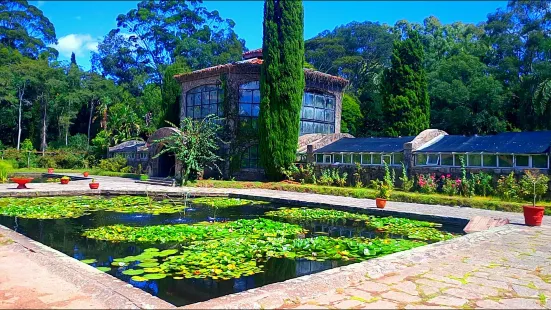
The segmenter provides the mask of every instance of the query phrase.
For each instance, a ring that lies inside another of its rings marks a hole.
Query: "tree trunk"
[[[42,129],[42,140],[41,144],[42,156],[46,155],[45,154],[45,151],[47,146],[46,142],[47,132],[47,120],[46,122],[47,116],[47,104],[44,99],[44,94],[42,94],[42,98],[41,99],[43,106],[43,110]]]
[[[68,146],[68,134],[69,128],[68,124],[65,128],[65,146]]]
[[[88,127],[88,144],[87,148],[89,148],[90,142],[91,126],[93,113],[94,105],[94,100],[91,100],[90,109],[90,113]]]
[[[17,149],[19,152],[20,148],[20,143],[22,130],[21,126],[22,118],[22,108],[24,92],[25,86],[24,86],[18,90],[19,107],[18,110],[18,126],[17,145]]]

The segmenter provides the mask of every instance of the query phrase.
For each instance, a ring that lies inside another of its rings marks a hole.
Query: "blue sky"
[[[305,39],[311,38],[322,31],[327,29],[331,30],[338,26],[354,21],[369,21],[385,23],[392,25],[398,20],[405,19],[411,22],[421,22],[426,17],[433,15],[437,17],[444,23],[459,21],[470,23],[477,23],[486,20],[487,14],[495,11],[498,7],[506,8],[506,1],[305,1]],[[137,2],[131,1],[37,1],[32,3],[39,7],[55,26],[59,43],[56,48],[60,51],[60,59],[69,59],[71,52],[75,52],[78,63],[86,69],[90,68],[90,52],[96,49],[98,41],[112,29],[116,27],[116,18],[119,14],[123,14],[136,7]],[[262,41],[262,31],[263,1],[204,1],[204,5],[210,10],[218,10],[223,18],[230,18],[236,22],[235,31],[242,38],[246,40],[246,46],[250,49],[261,47]]]

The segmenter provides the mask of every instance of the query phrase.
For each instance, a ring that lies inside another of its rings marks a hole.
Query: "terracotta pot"
[[[68,184],[70,180],[71,179],[60,179],[61,184]]]
[[[26,186],[27,183],[31,182],[34,178],[24,177],[13,177],[15,178],[11,178],[11,181],[18,184],[17,190],[18,189],[28,189]]]
[[[48,174],[53,174],[54,172],[54,168],[48,168],[47,172],[48,170]]]
[[[383,209],[384,208],[385,208],[387,200],[382,198],[376,198],[376,204],[377,208]]]
[[[91,189],[98,189],[100,184],[101,183],[96,182],[94,183],[89,183],[90,190]]]
[[[86,177],[87,177],[89,176],[89,172],[85,171],[84,173],[83,171],[83,176]]]
[[[534,206],[523,206],[524,217],[525,219],[525,224],[529,226],[541,226],[542,221],[544,213],[544,207]]]

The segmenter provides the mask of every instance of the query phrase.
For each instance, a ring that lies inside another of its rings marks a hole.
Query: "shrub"
[[[468,179],[466,170],[465,165],[464,157],[462,156],[460,157],[461,167],[462,176],[461,181],[461,192],[464,196],[468,197],[472,197],[474,194],[474,188],[472,180]]]
[[[312,184],[316,184],[317,182],[316,176],[315,173],[315,165],[311,163],[304,166],[302,164],[298,166],[299,180],[303,183]]]
[[[121,167],[120,172],[125,173],[132,173],[133,171],[133,167],[129,166],[127,166],[122,168]]]
[[[145,181],[149,180],[149,176],[148,175],[142,174],[141,176],[140,174],[140,179],[141,181]]]
[[[360,188],[363,187],[363,183],[361,178],[361,174],[363,170],[363,169],[359,163],[356,163],[356,168],[353,175],[354,185],[356,188]]]
[[[334,184],[340,187],[344,187],[346,184],[348,174],[349,173],[345,172],[341,175],[338,169],[334,169],[332,172],[332,177]]]
[[[481,195],[485,197],[488,195],[492,195],[493,193],[493,187],[492,185],[493,177],[489,174],[482,172],[481,172],[477,174],[472,174],[472,180],[474,188],[474,193],[477,195]]]
[[[41,156],[38,160],[38,166],[42,168],[57,168],[57,166],[56,162],[52,156]]]
[[[540,199],[547,192],[548,188],[549,177],[540,173],[539,171],[535,170],[526,170],[523,176],[520,181],[520,191],[524,199],[531,199],[534,207],[536,205],[536,201]]]
[[[509,175],[505,176],[500,176],[499,181],[498,179],[496,191],[498,196],[502,199],[509,201],[514,200],[518,200],[520,192],[520,188],[516,180],[513,171]]]
[[[441,176],[442,188],[442,192],[447,195],[449,196],[453,196],[458,194],[461,186],[461,180],[459,179],[453,180],[453,179],[450,174],[446,174],[448,175],[443,175]]]
[[[433,173],[432,175],[426,174],[428,175],[419,174],[417,184],[421,193],[431,194],[435,192],[436,192],[437,186],[436,182],[435,181],[435,176]]]
[[[402,185],[401,189],[405,192],[410,192],[414,185],[414,180],[409,178],[404,164],[402,162],[402,177],[398,178],[401,180],[402,184]]]
[[[120,156],[116,156],[114,157],[100,160],[99,167],[100,169],[105,171],[122,172],[121,170],[125,167],[127,166],[127,161],[124,157]]]
[[[323,185],[329,186],[333,184],[333,177],[331,171],[331,169],[326,169],[324,170],[323,170],[321,175],[318,181],[318,184]]]
[[[382,162],[384,163],[385,173],[383,180],[372,180],[372,185],[377,191],[377,198],[388,199],[391,197],[392,192],[394,188],[393,177],[390,172],[390,170],[386,162]]]
[[[3,160],[0,160],[0,183],[5,183],[8,181],[8,177],[11,172],[13,168],[11,163],[7,161]]]

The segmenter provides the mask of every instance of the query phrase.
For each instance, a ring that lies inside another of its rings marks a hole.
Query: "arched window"
[[[309,92],[305,92],[304,94],[301,114],[300,127],[300,134],[321,133],[335,133],[335,97],[332,95]]]
[[[220,85],[203,85],[190,90],[186,95],[186,117],[190,117],[194,119],[200,119],[205,117],[210,114],[213,114],[218,116],[222,116],[222,109],[220,104],[223,99],[223,91]]]
[[[258,168],[259,166],[259,162],[258,145],[254,145],[249,147],[243,152],[241,162],[241,168]]]
[[[257,125],[256,119],[258,118],[260,110],[260,94],[259,81],[252,81],[239,86],[239,116],[241,124],[248,124],[256,129]]]

